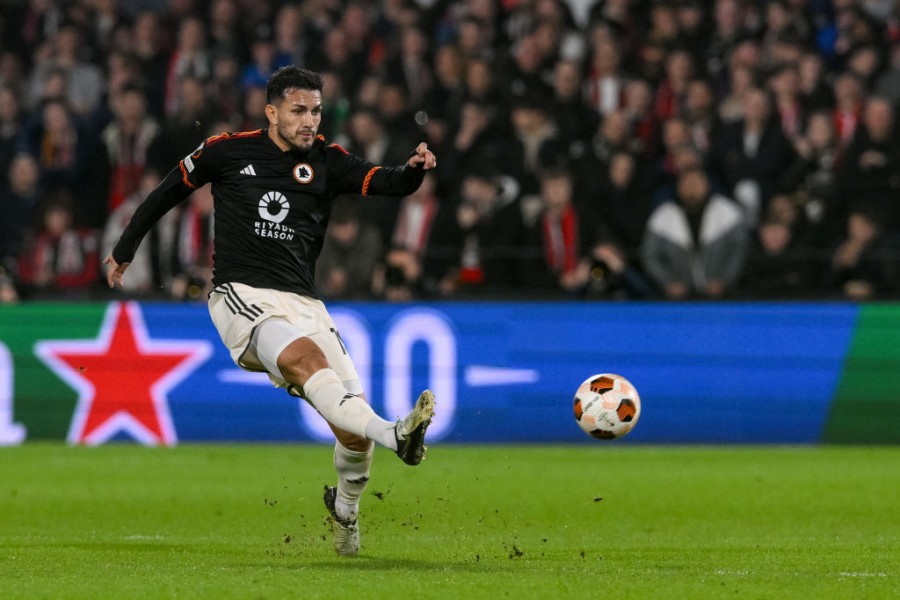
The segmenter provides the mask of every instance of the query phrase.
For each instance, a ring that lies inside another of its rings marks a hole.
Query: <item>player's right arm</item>
[[[107,267],[107,282],[110,287],[124,286],[123,275],[134,256],[145,235],[162,216],[183,200],[194,190],[183,181],[180,167],[172,170],[160,184],[152,191],[138,208],[113,249],[103,262]]]
[[[107,267],[107,282],[109,287],[124,286],[123,276],[145,235],[157,222],[166,213],[186,198],[196,189],[211,180],[213,169],[209,154],[203,152],[211,142],[224,136],[215,136],[208,139],[192,154],[181,161],[146,198],[138,208],[110,254],[105,258],[104,263]]]

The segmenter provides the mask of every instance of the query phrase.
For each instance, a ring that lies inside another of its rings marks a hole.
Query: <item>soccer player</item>
[[[376,167],[316,134],[322,118],[322,79],[317,73],[289,65],[272,73],[267,88],[267,129],[213,136],[184,158],[144,200],[105,261],[109,287],[124,286],[123,275],[144,236],[157,220],[201,186],[211,182],[214,199],[214,287],[208,302],[211,319],[237,365],[246,370],[266,372],[274,384],[309,402],[328,422],[336,437],[334,463],[338,476],[337,487],[326,487],[324,499],[332,518],[336,553],[355,556],[359,549],[358,504],[369,477],[375,442],[393,450],[406,464],[417,465],[425,457],[425,434],[434,414],[434,395],[425,389],[409,414],[393,423],[378,417],[367,402],[358,375],[332,319],[314,290],[314,270],[335,196],[342,193],[407,196],[421,185],[426,170],[436,168],[436,159],[425,143],[420,143],[401,167]]]

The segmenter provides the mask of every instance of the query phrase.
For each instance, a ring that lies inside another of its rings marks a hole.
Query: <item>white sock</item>
[[[331,369],[320,369],[311,376],[303,387],[304,395],[318,412],[332,425],[347,432],[372,440],[393,450],[397,449],[394,424],[379,417],[361,397],[349,393],[336,373]]]
[[[395,423],[383,420],[379,416],[370,420],[366,427],[365,433],[365,437],[376,442],[389,449],[397,451],[397,442],[395,430]]]
[[[334,465],[338,475],[337,493],[335,507],[338,517],[351,521],[357,518],[360,498],[368,482],[370,469],[374,452],[374,446],[370,447],[368,451],[363,452],[349,450],[337,441],[334,452]]]

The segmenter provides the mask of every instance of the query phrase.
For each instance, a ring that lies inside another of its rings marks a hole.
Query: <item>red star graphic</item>
[[[68,436],[69,443],[101,444],[123,430],[139,441],[149,445],[176,444],[177,438],[165,394],[211,355],[210,343],[205,341],[150,340],[138,303],[111,303],[97,340],[41,341],[36,346],[36,353],[59,375],[79,392],[79,398]]]

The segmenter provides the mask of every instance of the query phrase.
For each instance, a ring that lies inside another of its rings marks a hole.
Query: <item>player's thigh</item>
[[[352,360],[335,325],[326,312],[321,322],[322,327],[308,336],[315,343],[324,354],[330,368],[336,372],[342,381],[346,383],[354,381],[359,382],[359,376]],[[356,394],[355,390],[350,390]]]
[[[257,289],[234,282],[217,286],[211,293],[208,302],[208,307],[212,321],[235,363],[246,370],[265,371],[266,367],[259,360],[251,343],[259,325],[274,317],[286,319],[288,315],[285,309],[279,305],[279,301],[272,290]]]
[[[266,371],[278,378],[280,373],[277,367],[279,354],[295,340],[305,337],[312,341],[324,355],[328,364],[349,387],[359,387],[359,376],[336,327],[324,304],[319,300],[277,290],[259,289],[237,283],[230,283],[216,287],[210,297],[209,308],[212,320],[235,362],[244,369]],[[261,346],[266,356],[262,361],[258,355]]]

